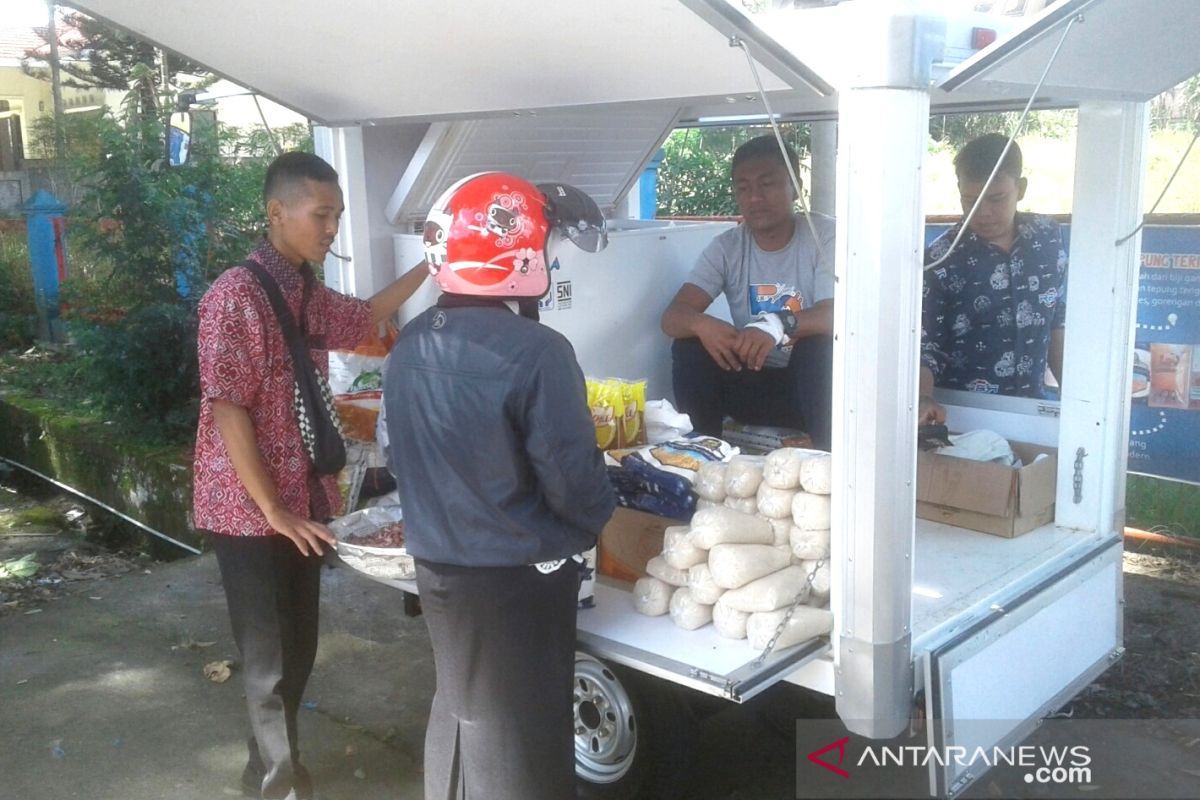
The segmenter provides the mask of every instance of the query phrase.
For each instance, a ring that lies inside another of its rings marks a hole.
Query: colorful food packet
[[[597,444],[603,451],[618,446],[620,423],[624,416],[623,399],[619,384],[608,381],[586,379],[587,395],[589,407],[595,427]]]
[[[620,434],[620,447],[634,447],[645,444],[647,440],[644,422],[646,402],[645,397],[646,380],[620,382],[624,409]]]

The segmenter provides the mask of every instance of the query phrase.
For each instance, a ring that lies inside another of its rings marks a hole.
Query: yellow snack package
[[[612,382],[587,379],[586,383],[588,403],[596,431],[597,446],[604,450],[617,446],[618,440],[619,422],[623,416],[622,396],[618,385],[615,391]]]
[[[645,396],[646,380],[620,382],[623,402],[623,418],[619,437],[621,447],[636,447],[647,443],[644,421],[645,411]]]

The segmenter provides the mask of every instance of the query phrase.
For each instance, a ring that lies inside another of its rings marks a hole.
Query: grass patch
[[[52,416],[58,424],[79,427],[102,425],[121,435],[123,446],[149,454],[170,451],[190,445],[191,436],[182,437],[177,430],[167,431],[161,426],[146,424],[144,420],[134,420],[104,407],[100,401],[80,389],[87,363],[70,348],[48,348],[38,346],[28,351],[0,351],[0,392],[7,402],[38,414]],[[192,434],[194,426],[187,430]]]
[[[8,512],[0,512],[0,529],[11,529],[31,527],[50,528],[65,528],[68,524],[63,512],[47,506],[35,506]]]
[[[1148,530],[1159,530],[1178,536],[1200,538],[1200,486],[1139,475],[1128,475],[1126,496],[1128,525]]]

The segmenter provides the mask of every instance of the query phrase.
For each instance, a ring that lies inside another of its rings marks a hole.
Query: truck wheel
[[[681,797],[686,785],[695,731],[695,721],[682,690],[674,685],[625,668],[610,666],[588,655],[577,652],[575,664],[574,717],[576,768],[579,797],[588,800],[635,800],[639,798],[670,800]]]

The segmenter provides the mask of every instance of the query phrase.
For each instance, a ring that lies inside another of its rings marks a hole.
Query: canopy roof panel
[[[940,84],[945,92],[999,96],[1032,91],[1060,40],[1065,25],[1076,18],[1048,75],[1041,95],[1084,100],[1119,100],[1146,101],[1200,71],[1200,49],[1194,45],[1194,33],[1200,29],[1200,3],[1195,0],[1063,0],[1032,20],[1028,26],[965,61]]]
[[[78,8],[188,58],[324,124],[337,125],[404,118],[411,121],[489,116],[517,109],[537,109],[747,94],[756,90],[742,50],[729,46],[728,35],[738,34],[756,55],[766,90],[796,89],[814,97],[832,91],[820,78],[721,0],[605,0],[601,3],[527,0],[517,3],[470,0],[378,3],[373,0],[255,0],[72,0]]]

